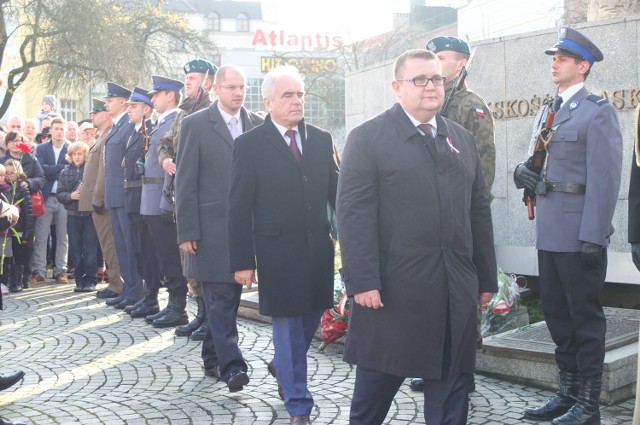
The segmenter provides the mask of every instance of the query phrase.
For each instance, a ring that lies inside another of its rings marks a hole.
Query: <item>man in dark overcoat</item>
[[[487,302],[496,290],[496,268],[489,197],[484,183],[477,147],[471,134],[459,125],[438,115],[444,99],[444,81],[437,55],[425,50],[409,50],[396,59],[392,84],[398,103],[386,111],[356,128],[349,134],[341,165],[337,214],[345,283],[348,294],[354,299],[344,357],[347,362],[358,365],[350,416],[350,425],[370,425],[383,423],[393,399],[405,377],[424,378],[425,421],[429,424],[466,424],[469,391],[475,366],[476,306]]]
[[[262,88],[264,103],[269,113],[263,125],[239,137],[234,146],[228,219],[231,268],[238,282],[249,287],[256,281],[255,269],[257,265],[259,278],[259,312],[272,318],[274,360],[269,366],[270,373],[275,374],[284,393],[284,402],[293,424],[309,424],[314,399],[307,388],[307,352],[324,310],[333,304],[334,246],[330,238],[327,205],[335,206],[338,171],[330,133],[303,122],[304,84],[296,67],[273,68],[265,77]]]
[[[178,243],[185,254],[185,269],[189,268],[191,277],[203,283],[203,292],[209,327],[203,342],[202,355],[206,375],[224,380],[231,392],[239,391],[248,383],[247,366],[239,349],[236,319],[242,288],[235,280],[229,270],[227,232],[226,224],[232,149],[235,137],[261,124],[262,118],[244,109],[245,85],[245,73],[235,65],[226,65],[219,68],[215,76],[214,87],[219,99],[207,108],[185,117],[181,124],[177,156],[176,187],[176,214]]]
[[[558,94],[553,103],[543,106],[539,116],[542,124],[553,107],[553,126],[555,133],[546,147],[547,155],[545,166],[539,175],[520,163],[513,172],[517,188],[525,187],[536,192],[536,224],[540,295],[547,325],[556,347],[555,356],[560,378],[558,393],[541,405],[525,409],[525,417],[536,420],[552,420],[553,425],[572,425],[600,423],[599,401],[605,353],[606,320],[600,297],[607,270],[607,247],[614,230],[612,222],[621,182],[622,150],[622,137],[615,108],[600,96],[590,94],[584,83],[595,62],[603,60],[603,54],[595,44],[580,32],[568,27],[560,27],[557,44],[544,52],[551,57],[551,78],[558,88]],[[540,126],[535,126],[532,141],[540,132]]]

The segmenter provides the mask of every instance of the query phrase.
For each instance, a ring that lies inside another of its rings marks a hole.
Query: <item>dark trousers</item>
[[[383,424],[395,395],[406,378],[392,375],[358,366],[356,372],[356,378],[350,413],[349,425],[378,425]],[[474,375],[465,373],[455,375],[439,380],[424,379],[424,415],[425,423],[431,425],[463,425],[467,424],[468,408],[468,394],[471,388]]]
[[[69,244],[69,256],[75,269],[74,273],[77,286],[96,285],[97,261],[97,251],[98,239],[91,215],[84,216],[67,214],[67,228]]]
[[[146,225],[144,217],[138,213],[129,213],[132,231],[135,237],[134,244],[136,260],[138,265],[138,271],[145,281],[145,289],[147,297],[153,298],[157,298],[159,290],[162,285],[161,280],[161,262],[158,254],[158,250],[154,243],[154,239]]]
[[[236,320],[243,286],[233,283],[202,282],[203,292],[208,324],[208,328],[202,346],[202,357],[205,368],[210,369],[219,366],[222,378],[226,381],[231,373],[238,370],[247,371],[247,365],[244,360],[238,344],[238,334]]]
[[[310,415],[314,404],[313,398],[307,386],[307,354],[315,333],[318,328],[324,310],[320,309],[304,315],[285,317],[272,317],[272,327],[274,351],[274,362],[279,383],[283,388],[285,395],[284,405],[290,416]]]
[[[25,241],[21,240],[19,243],[17,237],[12,237],[12,246],[13,258],[14,264],[19,265],[25,266],[25,273],[27,273],[26,268],[29,265],[33,249],[33,241],[31,241],[27,244],[21,243]]]
[[[546,322],[553,340],[557,346],[555,353],[556,361],[560,370],[578,372],[585,378],[598,378],[602,375],[605,350],[606,321],[600,298],[600,294],[606,274],[607,264],[606,248],[603,252],[603,267],[593,270],[585,270],[578,252],[564,253],[560,252],[538,251],[540,282],[540,293]]]
[[[143,285],[138,270],[134,245],[135,241],[130,224],[130,221],[124,207],[117,207],[109,210],[111,221],[115,247],[120,269],[121,276],[124,282],[121,295],[125,298],[131,300],[136,301],[143,297],[144,291]]]
[[[159,268],[160,274],[166,278],[166,285],[169,293],[181,297],[186,297],[188,290],[187,281],[183,274],[179,247],[177,243],[177,232],[175,223],[166,222],[160,215],[143,215],[144,236],[143,245],[148,250],[152,250],[156,252],[158,256]]]

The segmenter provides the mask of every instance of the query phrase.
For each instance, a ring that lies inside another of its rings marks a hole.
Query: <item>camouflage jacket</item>
[[[465,83],[462,89],[457,91],[448,106],[446,113],[446,117],[461,125],[472,133],[475,139],[480,156],[482,172],[484,177],[486,187],[492,199],[491,190],[495,175],[496,152],[495,147],[495,128],[493,116],[486,102],[477,94],[467,88]],[[449,81],[445,86],[445,99],[449,94],[453,87],[453,81]]]
[[[182,119],[191,113],[201,110],[210,106],[212,102],[209,96],[207,94],[194,108],[194,98],[186,98],[179,106],[180,111],[176,117],[170,129],[161,137],[158,148],[159,156],[159,162],[161,166],[164,160],[168,158],[175,158],[179,137],[179,133]]]

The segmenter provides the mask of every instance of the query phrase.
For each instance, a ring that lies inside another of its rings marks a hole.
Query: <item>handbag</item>
[[[33,192],[32,191],[31,196],[32,210],[34,217],[39,217],[45,214],[46,209],[44,200],[42,192],[40,190]]]

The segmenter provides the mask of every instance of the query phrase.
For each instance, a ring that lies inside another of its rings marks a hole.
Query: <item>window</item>
[[[248,32],[250,31],[249,24],[249,19],[248,15],[244,13],[240,13],[237,18],[236,27],[237,32]]]
[[[67,121],[77,121],[76,116],[77,102],[74,100],[64,99],[60,99],[60,106],[59,111],[63,118]]]
[[[216,47],[214,48],[213,48],[211,53],[210,60],[214,65],[219,66],[221,65],[222,61],[221,62],[221,57],[219,49]]]
[[[206,19],[206,30],[210,32],[215,32],[220,31],[220,17],[217,13],[213,12],[213,13],[209,14]]]

